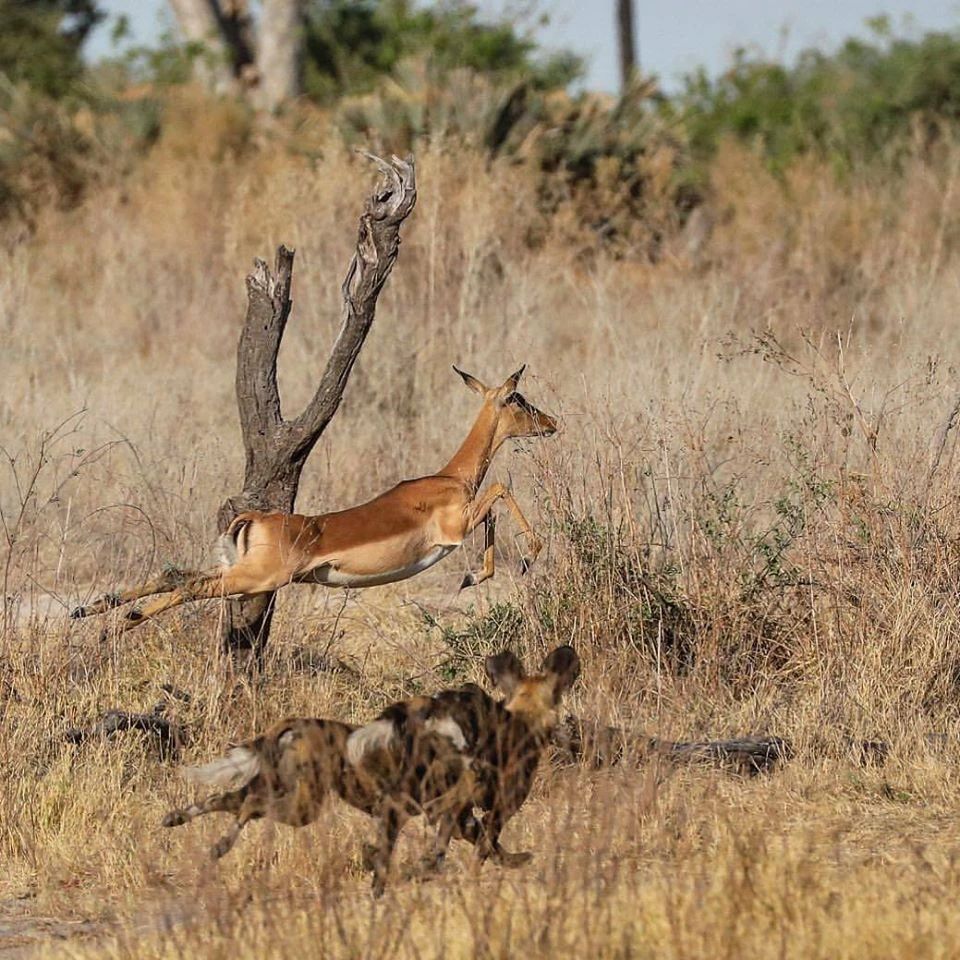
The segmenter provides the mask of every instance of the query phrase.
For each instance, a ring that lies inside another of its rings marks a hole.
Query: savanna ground
[[[293,314],[279,362],[287,411],[309,398],[337,325],[339,287],[372,173],[365,162],[328,143],[319,159],[265,144],[236,159],[230,114],[185,103],[138,171],[69,212],[47,212],[31,238],[8,247],[0,272],[2,481],[4,618],[0,675],[0,954],[85,957],[450,957],[953,956],[960,936],[960,796],[957,456],[960,151],[946,143],[906,161],[902,174],[836,178],[815,162],[795,164],[780,183],[744,147],[725,147],[710,170],[716,225],[706,250],[691,259],[682,233],[666,241],[658,263],[597,253],[575,227],[543,232],[525,168],[436,144],[418,150],[419,202],[341,411],[310,462],[298,503],[307,512],[344,507],[440,465],[464,435],[476,405],[449,367],[452,362],[492,381],[526,361],[525,395],[563,420],[559,436],[504,450],[492,474],[511,483],[547,544],[531,575],[519,578],[509,518],[501,522],[498,577],[475,592],[456,593],[467,564],[479,565],[480,541],[407,583],[350,594],[297,587],[282,592],[267,665],[255,678],[234,671],[218,657],[216,605],[190,607],[102,644],[100,622],[67,620],[71,605],[170,563],[201,564],[208,558],[217,504],[237,487],[243,461],[233,395],[234,354],[249,263],[284,242],[297,248]],[[422,885],[402,878],[424,835],[412,824],[398,850],[396,879],[381,902],[371,901],[358,852],[371,823],[340,804],[304,831],[253,824],[230,856],[214,868],[206,855],[222,824],[214,816],[177,831],[160,831],[161,814],[190,796],[173,763],[135,733],[73,746],[62,734],[112,707],[149,710],[166,682],[192,696],[168,708],[191,734],[182,760],[199,761],[289,713],[367,719],[392,699],[480,676],[481,656],[508,644],[533,661],[560,641],[576,645],[585,667],[568,705],[581,716],[674,739],[772,732],[791,739],[797,757],[772,776],[745,779],[710,769],[628,765],[607,769],[547,767],[504,840],[537,856],[521,871],[481,870],[458,848],[441,879]],[[891,743],[887,763],[864,767],[849,742],[871,737]]]

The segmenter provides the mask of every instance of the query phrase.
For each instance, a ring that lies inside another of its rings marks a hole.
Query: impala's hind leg
[[[106,594],[91,604],[75,607],[69,615],[73,620],[99,614],[132,601],[153,595],[168,592],[201,575],[196,571],[187,571],[176,569],[169,569],[158,577],[145,583],[118,592]]]
[[[118,627],[118,632],[125,632],[138,626],[160,613],[188,602],[239,595],[251,595],[276,590],[277,584],[265,586],[262,582],[228,570],[222,572],[218,571],[200,574],[190,581],[146,604],[142,610],[135,609],[128,612],[123,621]]]

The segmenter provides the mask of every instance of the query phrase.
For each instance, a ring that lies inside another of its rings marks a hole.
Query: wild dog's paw
[[[503,867],[508,868],[517,868],[525,865],[533,859],[533,852],[525,851],[510,852],[501,850],[496,858],[496,862]]]
[[[375,870],[376,857],[378,852],[377,844],[366,842],[362,845],[361,852],[361,863],[362,869],[366,872],[371,872]]]

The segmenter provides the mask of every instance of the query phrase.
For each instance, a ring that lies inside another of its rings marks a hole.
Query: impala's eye
[[[517,406],[531,416],[537,412],[533,406],[518,392],[513,392],[505,399],[505,404]]]

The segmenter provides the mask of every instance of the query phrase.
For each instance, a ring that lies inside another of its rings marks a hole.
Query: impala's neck
[[[483,481],[492,459],[502,441],[497,435],[498,411],[495,407],[485,404],[464,441],[446,466],[439,471],[439,475],[455,477],[468,485],[474,493],[478,490]]]

